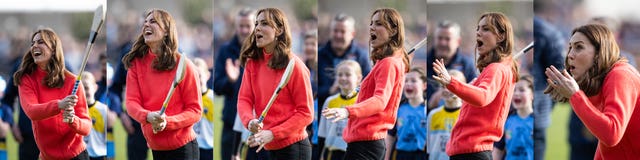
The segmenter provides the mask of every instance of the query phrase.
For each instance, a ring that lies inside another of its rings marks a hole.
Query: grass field
[[[551,126],[547,129],[547,147],[545,155],[545,159],[550,160],[556,160],[569,159],[568,129],[568,124],[570,116],[571,109],[569,105],[565,103],[557,104],[554,109],[552,115],[552,122]]]
[[[551,160],[562,159],[568,159],[569,151],[567,126],[568,124],[569,114],[571,110],[569,105],[565,104],[558,104],[554,109],[552,116],[553,123],[548,130],[547,148],[545,156],[545,159]],[[222,124],[220,117],[222,112],[223,102],[222,97],[215,97],[215,104],[214,117],[216,117],[214,121],[214,159],[220,159],[220,140]],[[126,160],[126,134],[119,121],[117,122],[114,129],[116,140],[116,160]],[[7,139],[8,141],[8,150],[9,160],[17,160],[17,145],[10,134]],[[151,156],[149,152],[149,160]]]

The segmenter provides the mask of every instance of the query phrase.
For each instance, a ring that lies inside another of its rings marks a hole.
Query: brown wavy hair
[[[166,11],[161,9],[152,9],[146,13],[144,18],[148,17],[149,15],[153,15],[154,19],[158,22],[159,26],[166,31],[167,34],[162,41],[161,49],[161,53],[154,53],[159,56],[157,56],[154,60],[152,64],[154,69],[162,71],[172,70],[177,64],[178,48],[178,38],[176,26],[176,23],[172,16]],[[123,57],[122,61],[127,69],[131,66],[131,62],[136,58],[140,58],[146,55],[150,48],[144,41],[144,33],[141,28],[141,31],[138,37],[134,43],[131,50]]]
[[[403,53],[403,61],[405,65],[405,72],[409,72],[410,68],[410,59],[408,53],[404,50],[405,32],[403,19],[398,11],[392,8],[379,8],[374,11],[371,15],[371,19],[373,19],[373,16],[378,12],[381,19],[380,23],[389,31],[394,35],[389,36],[389,41],[380,48],[374,48],[370,53],[370,58],[374,63],[374,64],[378,61],[390,56],[393,55],[394,51],[399,50]],[[371,20],[370,26],[373,22]]]
[[[261,13],[265,14],[265,19],[269,25],[277,30],[281,30],[283,32],[279,35],[277,35],[273,43],[277,43],[276,44],[273,55],[270,59],[267,64],[269,68],[276,69],[281,69],[285,68],[292,54],[290,50],[291,50],[291,44],[292,40],[289,26],[288,21],[284,12],[279,9],[275,8],[264,8],[257,11],[256,15],[256,19]],[[259,48],[256,43],[255,33],[256,31],[255,28],[249,36],[243,43],[239,58],[242,66],[246,65],[246,62],[250,59],[258,60],[263,58],[262,52],[264,48]],[[258,23],[256,21],[256,26]]]
[[[66,70],[64,62],[63,49],[61,41],[57,34],[50,28],[43,28],[35,31],[32,35],[30,40],[32,41],[34,37],[38,34],[40,34],[42,39],[48,48],[52,49],[52,54],[48,64],[45,69],[47,74],[44,78],[43,82],[47,87],[54,88],[60,88],[63,86],[65,78],[64,74],[69,71]],[[38,67],[33,58],[31,49],[30,48],[24,56],[23,55],[22,61],[18,69],[14,74],[13,77],[15,85],[18,86],[21,84],[21,78],[25,75],[32,74]],[[32,42],[32,46],[36,42]]]
[[[595,49],[594,60],[594,65],[588,69],[585,75],[576,80],[581,90],[588,96],[592,96],[596,95],[601,91],[602,83],[614,64],[619,61],[627,61],[620,56],[620,50],[613,34],[607,27],[599,24],[588,24],[575,28],[572,32],[572,36],[579,32],[583,34],[587,37],[591,44],[593,44]],[[565,59],[565,66],[568,66],[569,55]]]
[[[495,48],[487,54],[480,55],[477,60],[477,68],[482,72],[484,68],[493,63],[500,62],[504,60],[512,60],[512,67],[511,69],[514,77],[513,81],[516,82],[518,81],[518,75],[519,71],[517,62],[513,59],[514,37],[512,26],[508,18],[504,14],[497,12],[489,12],[484,14],[478,19],[478,23],[484,18],[486,18],[487,25],[490,31],[498,36],[502,41],[497,44],[496,48]]]

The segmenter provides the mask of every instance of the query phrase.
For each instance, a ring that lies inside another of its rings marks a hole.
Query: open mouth
[[[577,68],[575,66],[571,65],[570,64],[568,68],[570,73],[571,73]]]
[[[35,56],[39,56],[42,55],[42,52],[38,51],[33,51],[33,55]]]
[[[374,34],[371,34],[370,36],[370,40],[376,40],[377,38],[378,37]]]
[[[477,40],[477,47],[479,47],[483,46],[483,42],[481,40]]]
[[[263,35],[256,35],[256,39],[260,39],[263,38]]]
[[[411,94],[414,93],[414,89],[405,89],[405,91],[407,94]]]
[[[515,99],[514,98],[513,103],[518,104],[519,104],[523,101],[520,99]]]
[[[151,35],[154,33],[149,29],[145,29],[144,32],[145,35]]]

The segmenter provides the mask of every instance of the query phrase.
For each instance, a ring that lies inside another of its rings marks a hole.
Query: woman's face
[[[405,97],[409,99],[422,97],[423,93],[426,88],[426,83],[420,78],[420,74],[417,72],[410,72],[405,75],[405,82],[404,91]]]
[[[497,47],[497,43],[499,42],[498,36],[495,33],[491,32],[491,27],[488,23],[486,17],[480,20],[477,27],[476,32],[477,43],[476,48],[480,55],[484,55],[488,53],[492,50]]]
[[[595,47],[582,32],[576,32],[571,38],[569,42],[569,51],[567,56],[568,60],[568,65],[566,66],[569,71],[575,79],[580,79],[584,76],[588,69],[594,65]]]
[[[519,80],[515,85],[515,87],[512,99],[512,103],[515,109],[522,109],[525,107],[532,107],[533,101],[533,92],[531,88],[530,89],[529,84],[528,82],[524,80]]]
[[[337,69],[336,76],[338,83],[338,87],[342,93],[343,95],[347,95],[356,89],[357,86],[361,77],[357,75],[350,65],[339,65]]]
[[[258,16],[256,20],[255,34],[256,44],[258,48],[265,48],[266,46],[266,50],[270,53],[272,52],[275,47],[275,43],[276,34],[276,30],[274,27],[270,26],[267,20],[266,21],[266,16],[264,12],[261,12]]]
[[[166,30],[162,28],[158,22],[155,18],[153,13],[147,16],[143,25],[143,36],[144,40],[147,45],[151,45],[161,43],[161,42],[167,34]]]
[[[383,21],[381,18],[379,13],[375,13],[372,18],[370,24],[370,43],[373,48],[380,48],[389,41],[390,34],[388,30],[386,29],[381,21]]]
[[[32,40],[32,44],[30,49],[31,51],[31,55],[34,60],[34,64],[35,63],[41,68],[43,68],[48,65],[52,57],[53,51],[49,46],[47,46],[44,39],[42,39],[41,33],[37,33],[33,38]]]

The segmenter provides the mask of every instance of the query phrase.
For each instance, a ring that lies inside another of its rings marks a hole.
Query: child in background
[[[494,144],[493,157],[494,160],[516,160],[533,160],[534,157],[533,128],[534,119],[532,114],[533,112],[533,77],[529,75],[522,75],[515,86],[512,102],[512,106],[517,110],[517,114],[513,114],[508,117],[505,126],[505,131],[504,135],[500,141]]]
[[[460,108],[462,104],[462,100],[454,94],[450,93],[445,87],[442,92],[442,96],[444,99],[444,105],[433,110],[427,117],[427,156],[429,160],[448,160],[449,158],[445,151],[446,145],[448,143],[451,133],[451,131],[457,120],[460,113]],[[451,74],[452,78],[457,80],[461,82],[466,82],[466,78],[462,72],[455,70],[449,70],[448,72]]]
[[[406,102],[400,104],[398,111],[398,117],[395,128],[389,131],[389,135],[387,138],[387,152],[386,157],[395,157],[395,159],[412,159],[416,160],[421,159],[426,159],[425,145],[426,135],[426,109],[424,95],[427,85],[426,71],[422,68],[413,67],[404,77],[405,85],[403,89]],[[395,153],[391,156],[392,150],[392,145],[395,145]]]
[[[199,75],[202,95],[202,104],[203,108],[202,113],[202,118],[195,124],[193,128],[197,135],[197,138],[196,138],[200,152],[200,160],[209,160],[213,159],[213,107],[213,92],[206,84],[210,77],[210,73],[208,70],[208,66],[204,60],[200,58],[194,58],[193,62]]]
[[[81,80],[85,91],[86,100],[89,108],[88,110],[92,123],[92,127],[89,135],[84,137],[84,140],[87,145],[87,151],[91,160],[101,160],[105,159],[107,155],[106,140],[106,132],[107,126],[114,123],[115,119],[107,116],[108,112],[108,106],[96,100],[95,94],[98,88],[95,78],[90,72],[83,72],[81,76]]]
[[[326,99],[322,110],[329,108],[342,108],[346,106],[353,105],[356,101],[358,93],[356,89],[359,85],[362,79],[362,72],[359,63],[353,60],[345,60],[336,65],[336,77],[339,93],[329,97]],[[326,160],[342,160],[346,152],[347,144],[342,137],[343,131],[347,124],[347,119],[336,121],[330,121],[324,116],[320,118],[320,124],[318,128],[318,136],[325,139],[323,151],[321,155]]]

